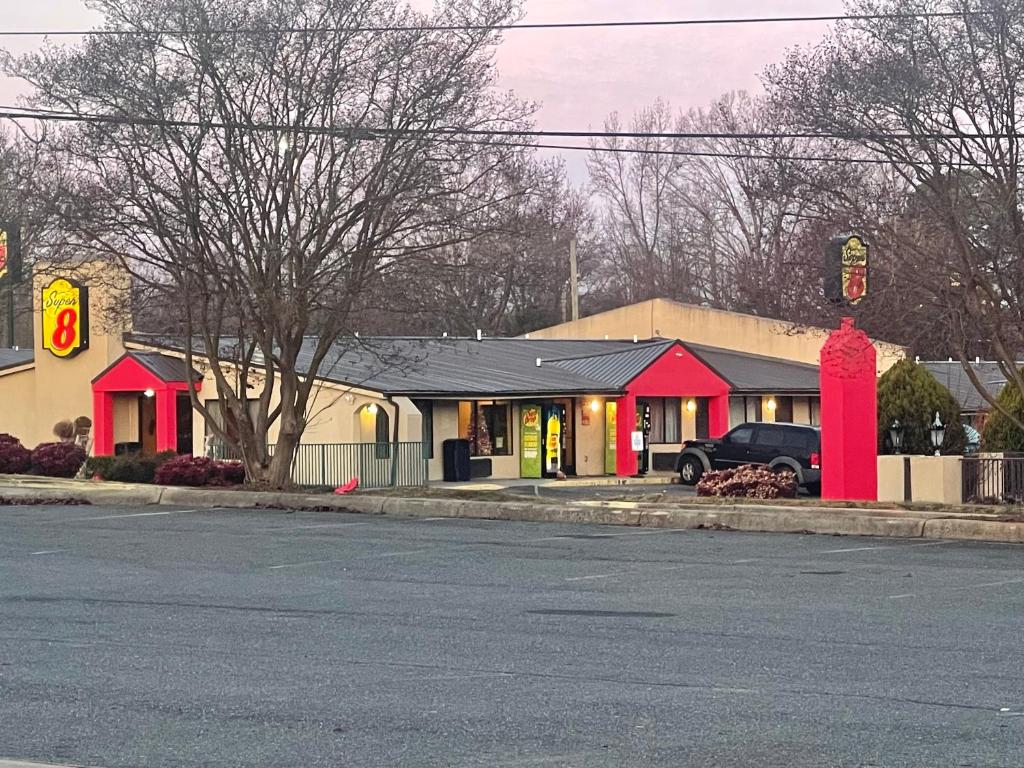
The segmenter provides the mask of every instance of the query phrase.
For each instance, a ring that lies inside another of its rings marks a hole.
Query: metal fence
[[[304,487],[336,487],[357,478],[362,488],[411,487],[426,485],[428,478],[428,465],[422,442],[386,443],[299,444],[292,466],[292,478],[296,485]],[[232,458],[221,443],[211,443],[209,454],[215,458]],[[272,456],[275,448],[271,444],[269,451]]]
[[[968,503],[993,504],[1006,503],[1019,504],[1024,503],[1024,457],[965,457],[962,462],[963,502]]]

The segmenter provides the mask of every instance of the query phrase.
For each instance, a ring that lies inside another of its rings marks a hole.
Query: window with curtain
[[[512,455],[512,407],[509,401],[464,401],[459,403],[459,431],[460,437],[469,441],[471,456],[480,457]]]
[[[391,438],[390,433],[390,420],[387,411],[383,408],[378,408],[375,418],[375,431],[376,453],[377,459],[386,459],[390,458],[391,448],[390,442]]]
[[[674,444],[681,443],[681,418],[682,398],[646,398],[642,401],[651,407],[651,423],[650,444]]]

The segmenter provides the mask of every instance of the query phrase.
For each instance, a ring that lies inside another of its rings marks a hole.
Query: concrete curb
[[[1024,524],[951,516],[940,513],[769,506],[735,504],[714,506],[633,504],[625,508],[574,503],[538,504],[522,501],[499,502],[464,499],[409,498],[365,495],[336,496],[132,485],[117,487],[80,482],[56,485],[51,489],[29,486],[0,486],[0,496],[29,500],[72,498],[103,505],[128,506],[168,505],[215,509],[240,509],[262,507],[331,510],[377,515],[562,523],[578,523],[674,529],[716,529],[755,532],[796,533],[902,538],[953,539],[1024,544]]]

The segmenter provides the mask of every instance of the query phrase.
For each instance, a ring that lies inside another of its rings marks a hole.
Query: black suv
[[[676,463],[681,483],[695,486],[704,472],[752,464],[766,465],[777,471],[788,471],[794,473],[798,482],[812,493],[820,493],[821,464],[820,453],[820,428],[786,423],[757,422],[741,424],[719,439],[710,439],[686,441]]]

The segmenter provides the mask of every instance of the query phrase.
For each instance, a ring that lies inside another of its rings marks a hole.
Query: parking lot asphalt
[[[335,514],[43,506],[0,508],[0,758],[97,766],[611,766],[1017,768],[1024,763],[1024,674],[1019,663],[1024,602],[1022,549],[1003,545],[555,525],[422,518],[413,520]]]

